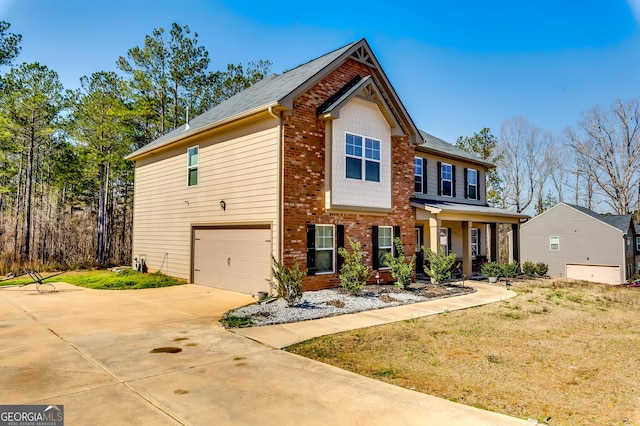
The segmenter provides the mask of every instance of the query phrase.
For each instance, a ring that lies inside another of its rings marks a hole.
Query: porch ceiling
[[[478,222],[513,223],[518,223],[523,222],[530,218],[528,215],[512,212],[488,206],[466,204],[413,198],[410,204],[418,210],[423,210],[428,213],[441,220],[466,220]],[[419,219],[418,214],[416,219]]]

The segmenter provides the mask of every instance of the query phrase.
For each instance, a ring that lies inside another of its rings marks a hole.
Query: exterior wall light
[[[219,204],[223,211],[226,211],[226,202],[223,200],[222,199],[219,203]]]

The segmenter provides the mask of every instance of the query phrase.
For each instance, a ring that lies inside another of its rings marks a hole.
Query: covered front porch
[[[421,247],[429,248],[435,252],[455,253],[461,266],[461,271],[465,276],[470,277],[479,274],[479,266],[486,261],[520,261],[519,246],[520,224],[526,221],[530,216],[511,212],[492,207],[418,199],[412,199],[411,205],[416,208],[416,260],[417,270],[421,270],[424,263],[424,253]],[[499,245],[498,224],[510,224],[509,253],[508,259],[499,259]]]

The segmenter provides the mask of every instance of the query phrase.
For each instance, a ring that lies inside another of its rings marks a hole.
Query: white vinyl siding
[[[160,269],[170,275],[189,280],[191,272],[192,226],[258,224],[269,225],[273,233],[273,251],[278,254],[278,132],[276,120],[265,120],[245,129],[202,136],[197,140],[199,148],[199,184],[185,192],[185,167],[187,163],[187,146],[183,145],[145,157],[136,162],[133,237],[133,256],[146,255],[150,270]],[[226,211],[220,207],[220,200],[225,200]]]
[[[392,209],[391,154],[391,129],[376,103],[355,97],[340,109],[340,118],[331,121],[330,144],[327,148],[329,154],[327,167],[330,167],[325,206],[329,209],[333,207],[354,209],[363,208]]]

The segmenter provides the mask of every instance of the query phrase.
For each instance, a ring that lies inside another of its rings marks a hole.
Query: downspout
[[[284,150],[281,114],[276,114],[273,110],[273,106],[269,106],[267,112],[278,121],[278,159],[277,163],[278,187],[279,189],[277,193],[277,214],[278,228],[277,239],[279,247],[278,248],[278,261],[283,262],[284,253],[283,250],[284,240],[283,225],[284,227],[283,219],[283,197],[284,187],[283,164]]]

